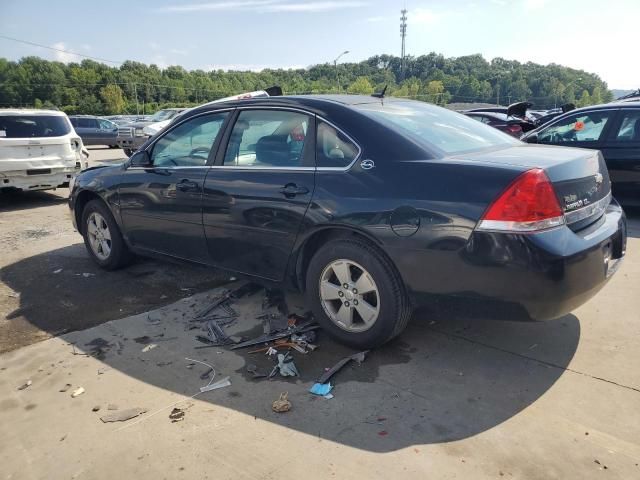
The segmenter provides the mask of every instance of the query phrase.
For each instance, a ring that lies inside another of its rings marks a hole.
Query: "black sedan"
[[[601,104],[570,111],[522,137],[524,141],[531,143],[577,147],[600,150],[610,173],[615,197],[625,206],[640,206],[640,101]]]
[[[79,175],[70,189],[71,214],[91,257],[105,270],[124,266],[133,254],[166,256],[234,271],[268,283],[292,286],[305,292],[317,321],[337,339],[360,348],[379,345],[399,334],[409,321],[413,308],[444,295],[470,298],[511,311],[511,318],[546,319],[562,316],[592,297],[615,271],[626,250],[625,216],[611,195],[608,172],[598,151],[531,146],[457,113],[422,102],[360,96],[298,96],[234,101],[192,109],[123,164],[87,170]]]
[[[524,132],[535,128],[533,124],[527,120],[511,117],[504,113],[488,112],[464,112],[465,115],[486,125],[490,126],[506,133],[516,138],[520,138]]]

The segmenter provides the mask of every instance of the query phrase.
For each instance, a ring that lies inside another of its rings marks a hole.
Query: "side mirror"
[[[536,133],[534,133],[530,135],[525,139],[526,143],[535,144],[539,143],[538,142],[538,134]]]
[[[134,153],[130,159],[130,167],[136,167],[149,168],[153,165],[149,155],[146,151],[142,150]]]

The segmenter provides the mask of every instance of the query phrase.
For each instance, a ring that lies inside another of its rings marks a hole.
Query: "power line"
[[[53,47],[29,41],[3,35],[0,34],[0,38],[17,42],[33,46],[35,46],[55,51],[61,52],[78,56],[103,62],[111,63],[116,64],[121,64],[124,62],[110,60],[98,57],[91,56],[63,49]]]

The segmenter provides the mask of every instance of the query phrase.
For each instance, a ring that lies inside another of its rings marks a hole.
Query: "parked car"
[[[415,308],[441,295],[467,297],[512,310],[512,318],[549,319],[566,314],[594,295],[614,273],[625,252],[626,226],[623,210],[611,196],[607,170],[599,151],[531,146],[458,113],[419,101],[361,96],[328,95],[262,98],[220,103],[193,109],[151,139],[123,165],[89,169],[77,177],[69,198],[72,217],[92,259],[105,270],[125,266],[133,254],[166,256],[237,272],[260,281],[291,286],[306,292],[307,301],[320,325],[339,340],[362,349],[380,345],[402,332]]]
[[[533,104],[529,102],[518,102],[505,107],[498,106],[472,109],[461,112],[475,119],[506,132],[514,136],[520,136],[523,132],[527,132],[536,128],[536,117],[527,113]],[[518,133],[515,125],[520,126],[520,132]],[[496,116],[491,118],[492,114]]]
[[[593,106],[573,110],[558,117],[544,126],[530,132],[522,138],[524,142],[543,144],[587,148],[601,151],[609,171],[613,187],[613,194],[624,205],[640,205],[640,102],[627,101]]]
[[[528,121],[513,117],[509,117],[504,113],[498,113],[479,111],[477,112],[465,112],[465,115],[484,124],[502,131],[519,139],[523,132],[523,126],[528,129],[532,125]]]
[[[94,116],[88,115],[73,115],[68,117],[76,132],[82,139],[84,145],[106,145],[112,148],[118,148],[118,127],[114,122]]]
[[[141,146],[148,140],[149,135],[144,133],[144,128],[148,126],[159,122],[168,121],[186,109],[187,108],[166,108],[158,111],[147,120],[131,122],[121,126],[121,130],[128,129],[129,136],[122,136],[120,143],[126,155],[130,156]]]
[[[76,134],[66,114],[60,111],[21,109],[0,109],[0,190],[22,190],[26,191],[52,189],[67,186],[74,175],[87,166],[88,153],[84,148],[81,138]]]

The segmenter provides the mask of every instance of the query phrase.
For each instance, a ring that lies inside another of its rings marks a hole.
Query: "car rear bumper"
[[[9,175],[0,173],[0,189],[13,189],[25,191],[31,191],[51,189],[67,186],[72,177],[80,170],[78,169],[64,169],[64,171],[44,174],[34,174],[28,175],[25,173]]]
[[[616,271],[624,255],[626,246],[626,221],[624,212],[613,199],[605,214],[594,224],[578,232],[574,232],[566,226],[535,234],[511,234],[474,231],[464,249],[449,252],[424,250],[409,252],[392,251],[391,255],[418,305],[423,302],[423,293],[464,297],[488,301],[487,305],[518,305],[528,315],[527,319],[542,320],[557,318],[570,312],[584,303],[599,291]]]

